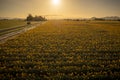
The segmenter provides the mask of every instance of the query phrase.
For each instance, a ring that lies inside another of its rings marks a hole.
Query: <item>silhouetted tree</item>
[[[33,21],[33,16],[30,14],[28,15],[26,20],[29,21]]]
[[[29,21],[46,21],[47,19],[46,18],[41,16],[37,16],[37,15],[34,17],[30,14],[28,15],[26,20]]]

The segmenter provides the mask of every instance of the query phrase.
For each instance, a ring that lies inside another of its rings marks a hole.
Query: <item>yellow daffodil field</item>
[[[119,80],[120,78],[120,22],[118,21],[73,21],[57,20],[55,21],[47,21],[43,24],[35,28],[20,34],[3,42],[0,43],[0,80],[99,80],[108,79]]]

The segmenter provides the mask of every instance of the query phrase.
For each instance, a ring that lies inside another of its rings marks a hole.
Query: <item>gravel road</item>
[[[7,33],[3,35],[0,36],[0,43],[3,42],[4,42],[9,39],[14,37],[19,34],[27,31],[34,28],[39,26],[40,25],[46,23],[44,22],[40,22],[33,24],[29,25],[25,25],[20,27],[20,26],[12,28],[4,29],[5,30],[0,30],[0,33],[7,31],[10,33]],[[21,28],[22,29],[10,32],[9,31],[10,30],[19,29],[17,28]]]

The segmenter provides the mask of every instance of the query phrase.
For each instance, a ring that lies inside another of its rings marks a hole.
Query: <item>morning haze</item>
[[[120,80],[120,9],[119,11],[120,5],[120,0],[0,0],[0,80]]]
[[[30,13],[34,15],[60,15],[62,16],[58,16],[56,17],[63,18],[67,18],[84,17],[91,17],[96,16],[96,17],[113,16],[120,16],[120,12],[119,7],[120,7],[119,3],[120,5],[120,0],[59,0],[59,3],[58,4],[54,4],[53,0],[0,0],[0,16],[3,17],[17,17],[26,18],[24,17]]]

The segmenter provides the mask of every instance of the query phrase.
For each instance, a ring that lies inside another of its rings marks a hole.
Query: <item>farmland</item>
[[[2,29],[14,27],[24,25],[26,25],[26,21],[22,20],[0,20],[0,29]]]
[[[120,79],[120,22],[116,21],[47,21],[46,23],[26,32],[23,33],[19,35],[14,38],[8,40],[4,43],[0,43],[0,79],[19,79],[23,80],[25,79],[32,80],[37,79],[41,80],[45,79],[60,80],[68,80],[72,79],[79,80],[94,79],[98,80],[103,79]]]
[[[5,39],[9,39],[8,38],[16,35],[20,33],[22,33],[26,31],[34,28],[37,27],[37,26],[43,24],[41,23],[45,23],[41,21],[31,21],[30,24],[27,24],[27,21],[23,20],[1,20],[0,23],[1,24],[0,27],[0,42],[5,41]]]

